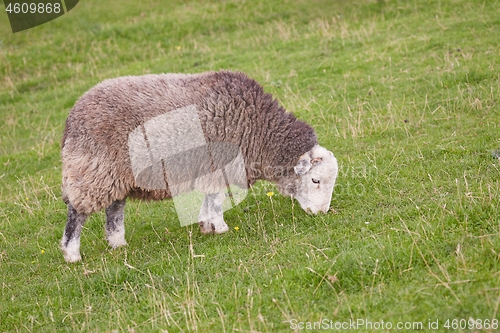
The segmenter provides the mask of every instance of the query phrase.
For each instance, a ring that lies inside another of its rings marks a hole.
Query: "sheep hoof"
[[[114,249],[118,247],[124,246],[128,244],[127,243],[125,239],[125,234],[124,230],[122,230],[117,232],[108,234],[107,236],[107,240],[110,247]]]
[[[108,242],[109,246],[113,248],[114,249],[119,247],[128,245],[125,239],[116,239],[108,238]]]
[[[81,261],[81,256],[79,252],[73,252],[68,249],[63,249],[63,255],[66,262],[71,263]]]
[[[200,228],[200,230],[202,234],[221,234],[227,232],[229,229],[228,225],[224,222],[222,218],[216,219],[218,218],[214,218],[207,221],[201,221],[199,222]]]
[[[80,241],[79,237],[76,237],[70,240],[71,241],[66,241],[66,236],[63,236],[61,243],[60,249],[62,250],[63,256],[66,262],[71,263],[81,261],[80,248]]]

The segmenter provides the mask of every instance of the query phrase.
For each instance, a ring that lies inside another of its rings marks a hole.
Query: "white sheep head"
[[[306,212],[310,212],[314,214],[321,212],[326,213],[329,209],[333,190],[336,180],[338,172],[338,166],[337,161],[332,152],[316,144],[309,152],[302,155],[294,168],[295,174],[288,177],[281,178],[278,183],[278,188],[281,193],[295,198]]]

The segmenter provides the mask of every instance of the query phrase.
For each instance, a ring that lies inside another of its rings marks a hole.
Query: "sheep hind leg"
[[[122,246],[127,245],[125,238],[124,213],[126,199],[114,201],[106,210],[106,227],[105,225],[106,238],[110,247],[115,248]]]
[[[223,218],[223,212],[222,207],[225,196],[225,192],[219,192],[221,193],[207,194],[205,195],[200,213],[198,218],[199,222],[200,228],[201,233],[206,234],[220,234],[228,231],[229,229]]]
[[[71,204],[67,204],[68,212],[67,221],[65,229],[61,243],[61,250],[63,251],[63,255],[66,262],[76,262],[81,260],[80,249],[80,238],[82,229],[86,219],[87,219],[88,215],[78,213]]]

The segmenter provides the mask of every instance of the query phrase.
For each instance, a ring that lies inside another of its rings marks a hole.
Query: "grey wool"
[[[132,171],[128,146],[128,137],[131,132],[152,118],[183,107],[196,106],[204,137],[211,142],[229,142],[239,147],[244,159],[248,186],[260,179],[278,182],[279,174],[268,170],[293,171],[300,157],[318,144],[316,135],[311,127],[288,112],[254,80],[239,72],[221,71],[198,74],[171,74],[128,76],[105,80],[89,90],[76,102],[67,119],[62,142],[63,199],[76,213],[86,215],[107,208],[115,202],[120,202],[128,197],[149,200],[159,200],[171,197],[170,189],[145,189],[138,185]]]

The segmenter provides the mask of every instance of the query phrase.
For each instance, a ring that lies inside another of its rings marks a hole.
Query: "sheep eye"
[[[320,180],[313,178],[312,177],[312,182],[316,184],[319,184],[320,182]]]

